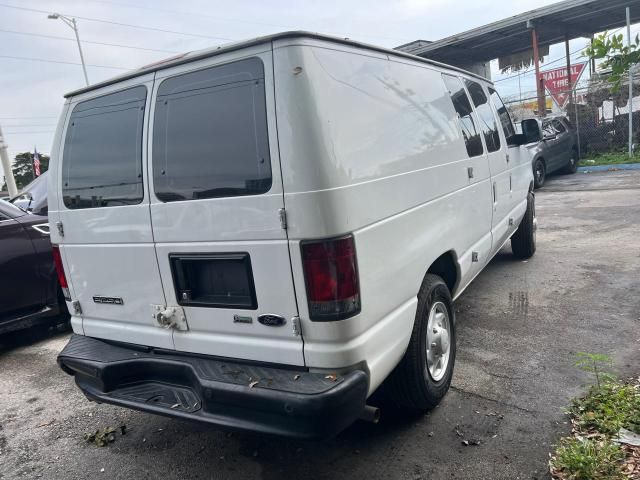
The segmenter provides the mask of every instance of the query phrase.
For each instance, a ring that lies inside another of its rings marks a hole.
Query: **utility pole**
[[[1,126],[0,127],[0,158],[5,177],[8,190],[10,197],[16,196],[18,192],[15,182],[11,165],[7,151],[8,147],[4,139]]]
[[[530,19],[527,22],[527,28],[531,30],[532,37],[533,57],[535,68],[535,72],[537,96],[537,101],[538,115],[542,117],[546,116],[546,103],[544,93],[544,81],[540,74],[539,57],[538,38],[534,23]]]
[[[78,48],[82,66],[85,80],[87,87],[89,83],[87,72],[80,40],[77,26],[76,19],[67,17],[61,14],[53,13],[48,15],[48,19],[58,20],[59,19],[73,30],[76,38]]]
[[[567,116],[571,119],[571,114],[576,112],[572,112],[573,100],[573,87],[571,77],[571,62],[569,46],[569,35],[565,33],[565,52],[566,58],[567,80],[567,88],[569,97],[568,99]],[[574,124],[577,124],[577,119],[574,114],[574,118],[572,120]]]
[[[629,82],[628,91],[628,156],[632,158],[633,152],[633,83],[633,78],[632,69],[630,66],[628,76],[628,84]],[[626,7],[626,12],[627,34],[628,45],[629,49],[631,44],[630,21],[630,7]]]

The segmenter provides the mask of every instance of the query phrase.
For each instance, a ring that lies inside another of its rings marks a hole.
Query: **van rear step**
[[[268,366],[125,344],[113,344],[101,340],[74,334],[58,357],[58,363],[64,371],[74,376],[78,387],[92,400],[124,406],[153,413],[215,424],[227,427],[302,438],[320,438],[334,435],[356,420],[364,410],[368,386],[367,374],[359,370],[335,377],[289,367]]]

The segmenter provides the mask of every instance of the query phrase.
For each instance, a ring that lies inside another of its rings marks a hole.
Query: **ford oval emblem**
[[[263,314],[258,317],[258,322],[266,326],[274,326],[276,327],[284,325],[287,321],[281,316],[273,314]]]

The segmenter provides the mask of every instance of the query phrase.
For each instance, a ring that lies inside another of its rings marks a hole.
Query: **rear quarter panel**
[[[292,264],[305,344],[305,362],[310,367],[342,367],[366,361],[371,373],[371,390],[376,388],[402,357],[410,338],[417,302],[416,295],[429,265],[444,252],[451,251],[458,262],[462,280],[474,275],[472,263],[459,261],[475,248],[487,259],[491,246],[491,190],[486,156],[469,159],[456,122],[455,113],[438,68],[373,52],[323,45],[310,40],[276,42],[274,52],[278,128]],[[361,314],[341,322],[309,322],[300,252],[300,240],[335,236],[351,232],[355,236],[362,301]],[[473,178],[468,178],[468,167],[474,168]]]

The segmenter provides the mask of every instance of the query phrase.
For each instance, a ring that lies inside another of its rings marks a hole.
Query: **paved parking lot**
[[[507,246],[456,303],[459,341],[458,357],[452,389],[439,407],[425,417],[402,420],[384,415],[380,425],[357,423],[335,439],[325,442],[302,442],[237,433],[88,402],[55,363],[55,356],[67,341],[67,334],[32,336],[23,333],[0,339],[0,478],[109,479],[176,478],[187,479],[290,478],[524,479],[547,478],[548,453],[555,440],[568,429],[562,410],[572,396],[580,393],[587,377],[573,366],[575,351],[600,352],[612,355],[620,375],[639,374],[640,366],[640,170],[554,177],[537,193],[538,253],[528,262],[514,260]],[[83,434],[100,428],[126,424],[128,433],[102,449],[84,441]]]

